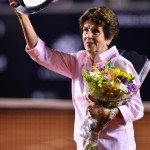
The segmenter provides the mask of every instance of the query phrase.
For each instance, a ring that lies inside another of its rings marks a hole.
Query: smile
[[[86,42],[87,45],[91,45],[95,43],[94,42]]]

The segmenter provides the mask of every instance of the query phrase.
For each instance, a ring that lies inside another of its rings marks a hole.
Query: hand
[[[97,104],[91,95],[88,95],[87,99],[89,103],[88,110],[92,118],[96,119],[105,118],[109,115],[110,109],[106,108],[99,104]]]
[[[12,7],[19,18],[23,17],[24,16],[28,16],[24,14],[22,14],[20,13],[15,10],[15,8],[19,6],[19,0],[9,0],[10,6]]]

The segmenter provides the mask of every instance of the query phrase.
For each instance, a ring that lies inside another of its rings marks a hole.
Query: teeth
[[[87,43],[92,43],[93,44],[95,42],[91,41],[87,41]]]

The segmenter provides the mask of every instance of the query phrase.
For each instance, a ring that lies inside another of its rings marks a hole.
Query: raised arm
[[[25,39],[25,40],[27,44],[28,49],[30,49],[34,48],[38,41],[38,37],[32,25],[28,16],[28,15],[18,13],[15,9],[18,5],[18,1],[20,0],[9,0],[10,4],[11,7],[13,8],[19,19],[19,21],[22,27]]]

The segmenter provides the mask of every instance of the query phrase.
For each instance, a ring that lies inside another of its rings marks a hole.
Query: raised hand
[[[14,10],[18,17],[20,18],[24,16],[28,16],[24,14],[22,14],[20,13],[15,10],[15,8],[19,6],[20,4],[19,0],[9,0],[10,5]]]

